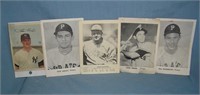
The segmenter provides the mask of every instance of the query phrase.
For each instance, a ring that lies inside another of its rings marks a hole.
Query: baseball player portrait
[[[183,68],[187,67],[187,58],[184,57],[187,55],[184,49],[178,46],[179,42],[181,38],[181,30],[180,28],[177,24],[173,23],[172,23],[167,25],[164,31],[164,43],[165,41],[164,47],[160,47],[159,50],[159,55],[157,64],[158,66],[167,67]]]
[[[148,32],[145,28],[143,28],[142,24],[139,24],[133,31],[131,35],[129,36],[128,40],[125,41],[121,41],[120,59],[121,65],[122,66],[141,67],[153,67],[155,47],[155,44],[152,42],[146,40],[146,36]],[[134,42],[130,40],[133,39],[134,39]]]
[[[114,45],[103,38],[103,36],[102,36],[105,31],[103,31],[103,29],[102,25],[98,24],[93,24],[93,26],[92,24],[90,28],[91,34],[91,39],[87,41],[84,41],[83,50],[83,64],[86,65],[102,65],[113,64],[117,64],[117,56],[116,47]]]
[[[15,70],[30,70],[38,68],[44,68],[43,58],[43,54],[38,50],[32,47],[31,46],[31,38],[29,34],[27,33],[23,33],[21,36],[21,42],[23,46],[23,48],[17,51],[14,55],[14,60]]]
[[[79,67],[79,60],[77,58],[77,54],[79,54],[79,48],[72,45],[72,42],[74,39],[73,31],[74,32],[69,24],[63,23],[61,23],[56,26],[53,36],[54,34],[54,39],[55,39],[57,43],[57,47],[55,48],[53,48],[47,51],[47,56],[48,70],[59,69],[72,68]]]

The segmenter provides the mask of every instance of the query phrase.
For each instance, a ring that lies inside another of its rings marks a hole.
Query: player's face
[[[70,32],[66,31],[59,31],[56,36],[57,41],[60,47],[63,48],[67,48],[71,46],[71,42],[73,38]]]
[[[180,37],[181,36],[177,33],[169,33],[171,34],[167,34],[165,37],[166,47],[170,50],[175,50],[177,48]]]
[[[22,42],[24,48],[27,48],[31,47],[31,39],[24,39],[20,42]]]
[[[92,33],[92,39],[95,41],[97,41],[101,39],[102,37],[102,31],[97,30],[93,30]]]
[[[136,37],[137,41],[141,43],[145,41],[145,32],[143,31],[139,31],[136,35]]]

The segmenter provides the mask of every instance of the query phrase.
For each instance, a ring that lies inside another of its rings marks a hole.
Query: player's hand
[[[132,42],[128,41],[121,41],[120,45],[121,43],[121,46],[125,45],[128,46],[132,46],[134,44]]]
[[[125,41],[121,41],[120,44],[120,46],[122,46],[126,44],[126,42]]]
[[[141,56],[137,53],[135,52],[134,52],[127,52],[129,53],[125,53],[132,58],[136,58]]]
[[[148,60],[150,58],[151,54],[147,53],[149,54],[145,54],[145,55],[141,57],[141,59],[146,60]]]
[[[121,41],[121,51],[125,50],[123,51],[129,51],[130,47],[134,46],[133,45],[133,43],[129,41],[124,42],[126,41]]]
[[[15,70],[19,70],[19,67],[15,66]]]

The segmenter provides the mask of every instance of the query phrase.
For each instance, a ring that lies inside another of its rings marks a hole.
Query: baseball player
[[[48,51],[47,52],[47,58],[48,68],[49,70],[58,69],[73,68],[81,66],[79,64],[79,56],[76,55],[79,55],[79,48],[75,47],[72,46],[72,42],[74,38],[73,34],[73,30],[72,30],[71,26],[68,26],[70,25],[64,23],[60,23],[56,28],[54,33],[55,37],[55,39],[56,39],[58,43],[58,47],[52,49]]]
[[[21,42],[23,46],[23,48],[16,52],[14,56],[14,60],[15,70],[31,70],[36,68],[40,68],[39,67],[41,68],[44,67],[43,60],[43,56],[41,52],[36,49],[32,48],[31,45],[31,39],[29,34],[27,33],[25,33],[21,35]]]
[[[121,44],[121,55],[120,53],[121,59],[121,64],[125,65],[125,66],[142,67],[153,67],[153,63],[155,47],[155,44],[154,44],[150,42],[146,42],[145,39],[147,32],[147,30],[146,30],[139,25],[128,40],[126,42],[122,41]],[[129,41],[132,37],[133,38],[136,40],[136,43],[133,43]]]
[[[179,26],[176,24],[170,24],[165,28],[164,33],[165,47],[160,47],[158,52],[159,52],[158,64],[159,66],[168,67],[173,67],[177,68],[182,67],[188,67],[186,66],[187,60],[187,58],[184,58],[184,55],[188,55],[184,52],[186,51],[182,48],[179,48],[178,45],[179,41],[181,37],[181,34]]]
[[[117,63],[116,58],[116,48],[110,43],[103,39],[102,34],[103,34],[102,30],[103,30],[101,25],[95,24],[93,26],[92,24],[91,30],[92,40],[88,41],[87,40],[84,44],[83,50],[84,58],[84,64],[87,65],[100,65],[111,64],[115,64]]]

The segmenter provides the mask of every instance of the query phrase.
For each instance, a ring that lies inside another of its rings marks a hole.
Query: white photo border
[[[83,20],[80,28],[81,32],[80,37],[81,46],[80,44],[81,50],[81,54],[80,52],[81,58],[80,56],[81,62],[81,74],[104,74],[115,73],[119,73],[120,71],[120,67],[119,67],[120,65],[119,60],[120,62],[119,58],[120,60],[119,52],[117,52],[117,60],[117,64],[115,65],[110,65],[112,64],[108,65],[83,65],[83,47],[82,49],[83,45],[83,24],[116,24],[118,25],[118,29],[117,34],[118,32],[117,38],[118,36],[117,45],[117,49],[118,49],[117,51],[119,50],[120,42],[119,44],[120,40],[119,27],[120,27],[119,25],[119,21],[117,20],[85,20],[84,22]],[[102,72],[99,68],[98,70],[98,67],[103,68],[103,70]],[[98,71],[92,72],[90,72],[94,69]]]
[[[11,33],[12,32],[10,28],[10,25],[16,25],[14,24],[19,25],[30,24],[31,27],[31,24],[38,24],[39,30],[40,28],[40,21],[27,21],[25,22],[12,22],[8,23],[9,33],[10,43],[10,47],[11,51],[12,61],[13,69],[15,74],[15,78],[26,77],[27,77],[42,76],[46,74],[45,71],[45,62],[44,64],[44,68],[40,68],[31,70],[15,71],[14,59],[12,58],[14,58],[13,43],[11,39],[12,39],[11,36],[12,36]],[[44,52],[42,54],[44,59]],[[41,36],[41,40],[42,39],[42,35],[39,36]],[[40,46],[43,48],[43,45]],[[41,31],[39,31],[40,33],[41,34]]]
[[[43,23],[50,22],[63,22],[67,21],[65,22],[74,21],[78,21],[79,35],[80,37],[80,22],[84,20],[83,18],[65,18],[61,19],[53,19],[45,20],[41,20],[41,24],[42,38],[43,42],[42,45],[43,43],[44,58],[45,63],[46,67],[45,69],[46,73],[46,77],[50,77],[61,76],[69,75],[80,74],[80,67],[72,68],[53,70],[48,70],[47,55],[46,47],[45,42],[46,44],[45,39],[45,35],[44,30]],[[80,53],[80,40],[79,42],[79,55]]]
[[[153,68],[145,67],[133,67],[135,68],[128,66],[120,66],[121,72],[136,73],[142,73],[151,74],[155,74],[156,70],[155,72],[156,58],[157,54],[156,56],[157,52],[158,42],[159,37],[158,39],[160,27],[160,21],[158,19],[144,18],[131,18],[121,17],[119,18],[120,24],[121,26],[121,23],[132,23],[132,24],[136,23],[147,24],[157,24],[158,26],[157,25],[156,38],[156,45],[155,50],[154,61],[153,65],[154,63],[154,67]],[[121,32],[121,27],[120,29],[120,34]],[[120,40],[121,42],[121,38],[120,36]],[[120,48],[121,50],[121,47]]]
[[[185,22],[192,22],[193,24],[192,30],[191,33],[192,31],[191,37],[189,49],[191,50],[189,50],[188,61],[188,67],[186,68],[181,68],[165,67],[157,66],[157,61],[156,64],[156,73],[167,74],[182,75],[187,76],[191,75],[190,74],[191,58],[192,50],[193,43],[195,31],[196,25],[196,20],[194,19],[185,19],[169,18],[156,18],[160,20],[160,22],[164,21],[169,22],[178,22],[176,21]],[[158,58],[157,58],[158,56],[156,56],[156,60],[158,60]],[[160,35],[159,36],[160,38]]]

